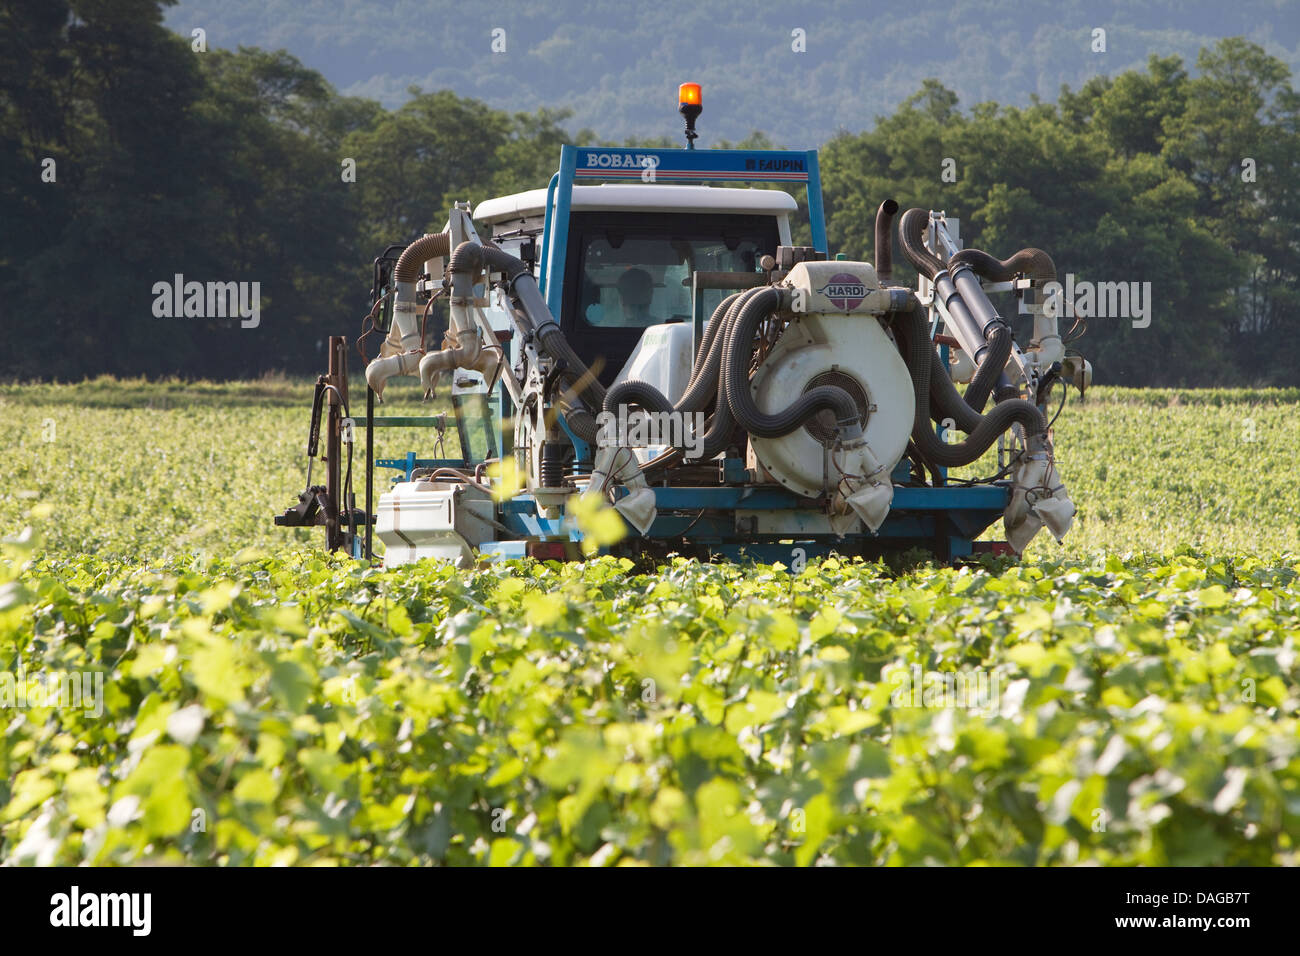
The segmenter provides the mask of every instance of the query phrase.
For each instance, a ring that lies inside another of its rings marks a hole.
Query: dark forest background
[[[166,0],[0,0],[0,377],[76,379],[95,374],[243,378],[269,371],[316,372],[328,334],[356,334],[367,305],[371,260],[386,246],[442,225],[450,203],[545,185],[564,142],[608,142],[609,134],[571,128],[571,113],[551,107],[511,113],[447,90],[412,91],[400,107],[344,95],[289,53],[248,47],[199,51],[165,24]],[[1287,64],[1247,38],[1228,38],[1203,47],[1195,59],[1152,55],[1144,66],[1061,89],[1054,102],[965,103],[917,62],[915,92],[864,131],[840,131],[821,145],[831,251],[869,258],[873,212],[884,197],[959,214],[965,241],[1003,256],[1027,244],[1052,251],[1059,268],[1085,280],[1152,282],[1152,326],[1136,330],[1126,320],[1094,319],[1077,346],[1095,362],[1098,382],[1135,385],[1300,384],[1300,104]],[[262,324],[246,330],[237,321],[154,317],[152,286],[178,273],[190,280],[261,282]],[[644,92],[668,101],[660,127],[644,129],[639,143],[677,143],[672,89]],[[747,145],[810,145],[757,115]],[[704,145],[724,145],[709,135],[710,87],[705,87]],[[355,159],[356,182],[343,181],[342,162]],[[948,158],[955,162],[956,181],[941,178]]]

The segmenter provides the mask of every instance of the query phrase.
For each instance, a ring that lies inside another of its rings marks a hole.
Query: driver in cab
[[[654,293],[654,281],[649,272],[636,266],[625,270],[618,278],[615,285],[618,296],[618,305],[614,307],[604,307],[598,302],[589,307],[585,313],[590,324],[602,326],[642,327],[657,324],[650,311]]]

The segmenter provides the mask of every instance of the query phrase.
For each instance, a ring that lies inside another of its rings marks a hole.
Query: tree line
[[[598,142],[598,133],[567,130],[564,110],[507,113],[449,91],[419,92],[394,111],[339,92],[285,51],[199,49],[162,25],[162,0],[0,2],[0,369],[6,379],[77,379],[98,374],[243,378],[273,370],[317,372],[328,334],[355,334],[366,310],[371,260],[387,246],[440,227],[451,204],[546,185],[564,142]],[[1177,57],[1152,57],[1146,69],[1094,80],[1023,109],[984,102],[963,110],[954,94],[933,79],[867,132],[837,134],[821,150],[831,251],[869,259],[874,209],[885,196],[960,216],[964,241],[1004,257],[1024,245],[1042,246],[1079,282],[1150,282],[1150,325],[1140,328],[1126,318],[1093,317],[1077,347],[1094,361],[1098,381],[1137,385],[1300,384],[1300,103],[1285,65],[1249,42],[1231,38],[1201,52],[1193,72]],[[260,321],[159,314],[157,287],[181,282],[259,283]],[[758,132],[745,145],[772,142]]]

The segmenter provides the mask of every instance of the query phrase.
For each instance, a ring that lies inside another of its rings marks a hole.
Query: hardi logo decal
[[[826,285],[817,291],[828,298],[837,307],[846,311],[856,308],[867,295],[868,290],[864,283],[855,275],[844,273],[832,275]]]

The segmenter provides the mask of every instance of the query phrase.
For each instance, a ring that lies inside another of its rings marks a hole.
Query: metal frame
[[[676,148],[581,147],[566,145],[561,148],[560,168],[548,184],[545,210],[539,284],[553,316],[562,313],[562,280],[566,263],[572,192],[576,180],[630,180],[660,182],[691,182],[806,183],[807,199],[813,246],[824,255],[828,250],[817,150],[687,150]]]
[[[689,533],[690,543],[702,553],[736,559],[790,561],[796,548],[809,557],[837,552],[843,554],[905,549],[909,546],[923,546],[949,560],[970,556],[979,550],[973,540],[1001,516],[1012,493],[1008,482],[969,487],[896,487],[892,510],[877,534],[858,533],[840,537],[823,532],[785,531],[757,534],[742,532],[736,526],[736,511],[752,511],[821,514],[816,503],[778,486],[654,487],[659,515],[645,536],[630,535],[623,546],[608,550],[638,550],[638,542],[674,545]],[[501,558],[524,556],[526,541],[580,541],[581,533],[570,520],[542,516],[531,494],[523,493],[503,503],[501,522],[521,539],[517,542],[494,542],[483,554]]]

